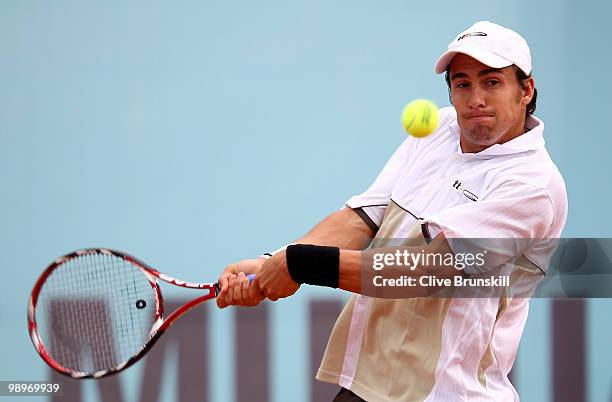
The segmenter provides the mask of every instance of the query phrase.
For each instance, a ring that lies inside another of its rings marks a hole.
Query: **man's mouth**
[[[484,122],[490,120],[494,118],[494,114],[480,113],[476,113],[472,114],[469,114],[465,115],[466,119],[471,122],[473,123],[477,123]]]
[[[478,118],[485,117],[492,117],[495,115],[491,113],[470,113],[465,115],[464,116],[468,119]]]

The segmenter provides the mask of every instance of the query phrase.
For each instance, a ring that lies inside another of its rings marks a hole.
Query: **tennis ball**
[[[410,134],[416,137],[424,137],[432,133],[438,127],[439,121],[439,112],[437,106],[431,101],[424,99],[417,99],[406,105],[402,113],[402,117],[401,118],[404,129]]]

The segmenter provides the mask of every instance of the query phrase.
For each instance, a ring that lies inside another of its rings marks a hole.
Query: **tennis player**
[[[548,262],[567,219],[567,197],[563,178],[544,147],[544,122],[533,115],[537,98],[528,43],[516,32],[488,21],[480,21],[455,37],[435,64],[435,73],[445,74],[452,106],[441,110],[441,122],[436,132],[423,139],[408,137],[396,150],[367,192],[350,198],[343,209],[331,214],[298,241],[264,257],[229,265],[221,276],[222,291],[216,302],[222,308],[231,305],[254,305],[266,298],[274,301],[294,294],[302,284],[328,286],[354,292],[334,326],[317,378],[340,386],[336,401],[519,401],[518,395],[508,378],[528,314],[528,298],[516,297],[507,289],[490,297],[456,297],[463,289],[421,286],[405,287],[401,298],[389,298],[365,279],[372,267],[366,263],[376,249],[362,250],[373,236],[374,244],[385,239],[410,239],[408,251],[459,256],[464,243],[456,239],[509,239],[496,266],[511,277],[513,285],[537,281],[546,273]],[[486,275],[491,265],[465,264],[461,270],[438,263],[418,263],[406,271],[410,277],[445,279],[459,275],[462,279]],[[434,297],[441,290],[453,290],[452,297]],[[258,274],[251,284],[244,276],[250,273]]]

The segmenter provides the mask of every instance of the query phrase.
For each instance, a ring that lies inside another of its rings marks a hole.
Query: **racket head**
[[[46,268],[34,285],[28,307],[28,327],[31,339],[37,352],[48,365],[59,372],[74,378],[100,378],[119,372],[134,363],[147,352],[165,329],[163,299],[157,280],[160,274],[137,259],[127,254],[109,249],[94,248],[79,250],[58,258]]]

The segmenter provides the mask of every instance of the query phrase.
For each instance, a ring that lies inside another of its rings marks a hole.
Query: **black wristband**
[[[295,282],[321,286],[326,286],[336,288],[339,286],[339,271],[340,249],[336,247],[297,244],[288,246],[286,250],[286,257],[289,274]]]

